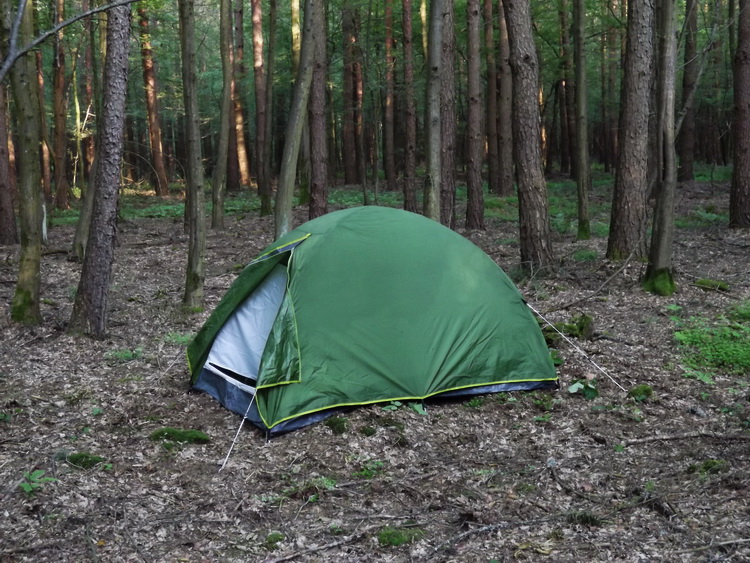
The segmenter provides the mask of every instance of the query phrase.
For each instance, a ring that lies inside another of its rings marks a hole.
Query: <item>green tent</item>
[[[556,387],[557,377],[540,329],[516,287],[490,257],[466,239],[432,220],[397,209],[369,206],[334,212],[308,222],[277,240],[243,270],[187,349],[193,389],[209,393],[228,408],[271,433],[292,430],[328,416],[337,409],[377,402]]]

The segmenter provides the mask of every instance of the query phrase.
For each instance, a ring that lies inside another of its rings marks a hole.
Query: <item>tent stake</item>
[[[252,398],[243,417],[228,451],[219,470],[220,473],[225,467],[228,461],[232,451],[237,441],[243,426],[244,422],[255,399],[255,393],[253,393]]]
[[[559,330],[537,310],[533,306],[528,303],[525,304],[540,318],[564,339],[568,343],[594,366],[598,370],[602,373],[624,392],[627,393],[627,390],[614,379],[605,369],[600,366],[592,359],[578,346]]]

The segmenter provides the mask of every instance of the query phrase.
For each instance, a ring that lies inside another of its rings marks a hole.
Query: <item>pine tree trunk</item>
[[[200,116],[198,110],[197,68],[196,53],[194,0],[178,0],[180,29],[180,44],[182,60],[183,97],[185,109],[185,133],[187,190],[186,215],[188,230],[188,251],[185,290],[182,303],[189,308],[202,307],[203,300],[205,269],[205,246],[206,230],[204,210],[204,173],[202,161],[202,151],[200,125]]]
[[[735,228],[745,228],[750,227],[750,0],[739,0],[738,33],[737,45],[733,63],[734,96],[733,121],[734,164],[730,197],[730,217],[729,226]]]
[[[162,132],[159,115],[157,86],[150,34],[148,14],[145,8],[141,6],[138,9],[141,46],[141,56],[147,115],[149,139],[151,151],[151,157],[156,195],[162,197],[168,195],[168,180],[164,158],[162,138]]]
[[[578,172],[577,167],[576,130],[576,96],[575,92],[576,86],[573,74],[572,52],[570,38],[568,0],[560,0],[559,11],[561,35],[561,52],[563,76],[563,85],[566,108],[565,112],[567,119],[565,129],[567,136],[561,143],[563,150],[567,150],[566,158],[570,163],[570,178],[577,179]]]
[[[343,112],[342,149],[343,153],[344,177],[345,184],[351,185],[358,182],[357,162],[356,113],[355,68],[356,64],[355,59],[357,36],[356,23],[354,9],[345,1],[342,11],[342,28],[344,37],[343,66],[343,99],[344,103]]]
[[[38,87],[36,90],[38,97],[41,144],[41,153],[40,157],[41,173],[41,183],[43,195],[43,204],[51,205],[54,200],[52,190],[52,155],[50,151],[51,144],[48,138],[48,129],[46,115],[46,99],[43,63],[41,49],[36,52],[36,67]]]
[[[266,120],[268,119],[266,103],[267,88],[266,83],[266,71],[264,57],[264,44],[262,20],[263,16],[261,0],[251,0],[252,26],[253,63],[255,87],[256,163],[256,172],[258,180],[258,190],[261,201],[261,217],[271,213],[271,196],[272,190],[268,173],[269,168],[265,160],[270,151],[266,151],[266,144],[270,144],[270,139],[266,139]],[[268,61],[273,56],[272,51],[268,51]]]
[[[682,87],[682,99],[684,115],[679,133],[679,156],[678,181],[692,181],[694,177],[695,135],[695,110],[692,101],[693,91],[697,84],[698,65],[696,44],[697,28],[697,15],[698,11],[697,0],[686,0],[685,42],[684,53],[684,65]]]
[[[326,16],[324,9],[318,8],[313,14],[316,19],[313,23],[315,29],[322,32],[314,33],[314,57],[311,90],[309,104],[309,121],[311,156],[311,171],[309,220],[328,213],[328,163],[326,83],[327,79]]]
[[[586,74],[585,39],[585,11],[584,0],[573,0],[574,26],[575,31],[574,44],[574,51],[576,82],[575,94],[576,116],[576,135],[577,205],[578,224],[577,235],[578,240],[586,240],[590,238],[590,230],[588,206],[588,194],[591,188],[591,174],[589,160],[588,127],[588,108]]]
[[[55,34],[54,54],[53,89],[54,137],[54,172],[55,194],[55,208],[60,209],[66,209],[70,207],[68,195],[70,190],[67,174],[67,88],[65,76],[66,69],[63,39],[64,35],[62,29]],[[56,0],[56,24],[61,22],[65,19],[64,0]]]
[[[467,132],[467,195],[466,229],[484,229],[484,202],[482,180],[482,156],[483,152],[482,139],[482,98],[480,69],[481,65],[480,54],[480,29],[481,23],[480,0],[467,0],[467,53],[468,63],[467,92],[468,103]]]
[[[233,24],[234,28],[233,40],[234,62],[232,97],[233,111],[233,128],[236,147],[235,151],[239,177],[238,181],[241,186],[247,187],[251,186],[250,160],[245,133],[245,121],[243,103],[242,87],[246,79],[246,73],[244,61],[244,0],[235,0]]]
[[[223,82],[219,126],[219,140],[215,166],[212,181],[212,229],[224,229],[224,205],[227,177],[227,167],[229,155],[229,140],[230,126],[234,125],[234,119],[231,91],[234,67],[231,52],[231,0],[220,0],[220,46]]]
[[[624,67],[624,77],[619,136],[619,153],[615,181],[607,255],[608,259],[623,260],[632,253],[640,257],[644,256],[647,221],[646,204],[648,189],[648,140],[651,84],[654,48],[653,41],[654,9],[653,0],[631,0],[628,7],[627,43]]]
[[[455,228],[456,182],[456,147],[457,143],[456,120],[455,36],[454,11],[454,2],[447,1],[443,5],[442,64],[440,83],[441,154],[441,166],[440,221],[451,229]]]
[[[498,110],[498,142],[499,164],[499,195],[506,197],[515,194],[514,181],[513,143],[512,120],[512,97],[513,79],[509,61],[510,55],[507,26],[504,13],[504,0],[500,0],[498,5],[499,47],[499,87]]]
[[[386,183],[386,190],[393,191],[397,190],[397,179],[395,157],[395,122],[394,106],[395,102],[394,81],[395,57],[393,51],[393,0],[385,0],[385,50],[386,62],[385,77],[386,87],[384,121],[384,163]]]
[[[551,266],[554,260],[550,237],[546,188],[542,165],[540,140],[541,136],[538,96],[539,71],[536,48],[533,39],[529,4],[528,0],[508,0],[504,2],[510,49],[510,63],[513,75],[513,125],[514,153],[517,171],[519,207],[520,250],[522,267],[528,271]]]
[[[96,338],[104,337],[106,329],[107,305],[115,243],[117,216],[117,205],[120,181],[120,167],[123,151],[123,141],[125,121],[125,101],[127,92],[130,19],[130,5],[110,9],[107,30],[107,53],[105,63],[103,112],[99,134],[96,174],[94,182],[94,203],[88,243],[70,323],[69,331],[86,333]]]
[[[493,4],[493,0],[483,0],[484,31],[485,47],[487,62],[487,87],[485,99],[485,122],[487,149],[488,175],[488,185],[490,193],[500,194],[500,170],[498,144],[498,129],[497,125],[498,113],[497,105],[498,95],[498,78],[495,54]]]
[[[10,71],[10,81],[15,104],[18,129],[18,141],[17,160],[20,236],[21,245],[18,278],[11,306],[11,317],[14,321],[26,324],[37,324],[41,323],[40,304],[40,272],[42,231],[42,203],[40,187],[41,179],[39,163],[40,123],[38,81],[34,54],[28,52],[14,64]],[[28,43],[33,38],[33,4],[28,2],[23,13],[18,37],[20,45]],[[3,23],[10,22],[10,14],[14,13],[15,3],[11,0],[3,0]]]
[[[440,222],[441,214],[440,198],[442,190],[442,183],[441,176],[442,172],[441,149],[442,144],[441,127],[441,80],[443,60],[441,54],[441,49],[443,32],[444,12],[444,0],[434,0],[431,4],[429,20],[428,49],[427,68],[428,66],[427,101],[425,125],[427,138],[426,147],[427,171],[427,182],[425,186],[424,201],[424,216]]]
[[[416,112],[414,79],[413,52],[412,5],[411,0],[403,0],[402,13],[403,48],[404,66],[405,114],[404,183],[403,187],[404,193],[404,209],[411,212],[417,213],[416,180]]]
[[[14,196],[8,147],[9,145],[6,91],[5,85],[0,84],[0,245],[13,245],[18,243],[17,223],[14,208]]]

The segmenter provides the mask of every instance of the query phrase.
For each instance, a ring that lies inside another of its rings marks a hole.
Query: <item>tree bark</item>
[[[538,91],[539,71],[536,48],[533,40],[529,0],[506,0],[504,4],[510,47],[510,63],[513,75],[513,122],[514,153],[517,170],[519,206],[520,251],[522,267],[528,271],[551,266],[554,259],[550,238],[546,186],[543,172],[540,141],[541,137]]]
[[[52,162],[53,156],[50,150],[51,144],[48,138],[48,131],[46,115],[46,103],[45,84],[42,55],[41,51],[36,51],[36,67],[38,86],[36,90],[38,97],[41,145],[40,148],[41,183],[43,195],[42,205],[52,205],[54,199],[52,191]]]
[[[589,159],[588,124],[588,107],[586,73],[585,40],[585,9],[584,0],[573,0],[574,26],[574,53],[576,80],[575,96],[576,116],[576,139],[575,146],[576,150],[577,212],[578,218],[577,239],[587,241],[590,237],[590,228],[588,206],[588,194],[591,188],[591,175]]]
[[[393,0],[385,0],[385,53],[386,59],[385,80],[386,84],[384,122],[384,163],[386,183],[386,189],[394,192],[397,188],[395,154],[395,121],[394,106],[395,102],[394,73],[395,64],[393,30]]]
[[[233,127],[236,146],[236,155],[240,184],[247,187],[251,185],[251,178],[249,158],[245,132],[245,121],[243,105],[242,86],[245,82],[246,74],[244,59],[244,2],[240,0],[235,0],[233,21],[234,29],[233,39],[234,53],[234,66],[232,96],[233,112]]]
[[[442,224],[454,229],[456,220],[455,212],[456,192],[456,146],[457,142],[456,121],[456,110],[455,43],[454,2],[445,1],[443,5],[443,21],[442,44],[441,50],[442,62],[440,81],[441,156],[440,193],[440,219]]]
[[[156,195],[162,197],[168,195],[168,181],[164,157],[162,139],[162,131],[160,122],[156,76],[151,43],[148,14],[144,6],[139,6],[138,10],[141,47],[141,56],[146,106],[146,113],[151,153],[151,159]]]
[[[412,0],[403,0],[402,9],[403,50],[404,64],[404,85],[405,97],[404,102],[405,124],[404,128],[405,136],[404,159],[404,209],[411,212],[417,213],[416,180],[416,125],[417,119],[416,112],[413,58]]]
[[[326,17],[324,8],[319,8],[314,11],[315,20],[312,24],[317,31],[314,35],[314,57],[309,108],[309,121],[311,156],[311,178],[310,191],[309,220],[328,213],[328,163],[326,83],[327,78]]]
[[[672,267],[672,246],[674,235],[674,205],[677,177],[677,162],[675,144],[675,115],[676,41],[675,0],[662,0],[659,26],[659,54],[657,94],[658,141],[662,146],[662,162],[660,162],[648,265],[644,282],[645,289],[660,295],[671,295],[675,290]]]
[[[500,0],[498,4],[499,48],[499,66],[498,131],[499,175],[499,195],[506,197],[515,194],[514,180],[512,106],[513,78],[509,62],[510,54],[507,25],[504,13],[504,0]]]
[[[130,5],[110,9],[107,30],[107,52],[105,61],[103,113],[99,130],[99,149],[94,186],[94,203],[89,238],[69,328],[73,332],[82,332],[101,339],[106,332],[107,305],[115,243],[117,215],[117,206],[125,120],[125,103],[127,91],[130,19]]]
[[[256,171],[258,182],[258,190],[261,201],[261,216],[268,215],[271,211],[271,196],[272,190],[265,159],[267,155],[266,145],[271,140],[266,138],[266,121],[267,117],[266,98],[266,73],[264,55],[264,41],[262,20],[263,16],[261,0],[251,0],[252,24],[253,65],[255,85],[256,164]],[[273,55],[269,49],[269,60]]]
[[[19,243],[14,205],[14,195],[9,156],[9,130],[8,126],[6,89],[4,84],[0,84],[0,245],[14,245]]]
[[[648,139],[651,83],[654,47],[653,42],[654,8],[653,0],[630,0],[628,7],[628,20],[619,137],[619,153],[615,181],[607,254],[608,259],[623,260],[632,253],[641,258],[645,253],[645,239],[647,223],[646,203],[648,188]]]
[[[343,129],[342,127],[344,178],[345,184],[354,184],[358,182],[357,153],[357,138],[356,129],[357,115],[356,111],[357,103],[355,85],[356,81],[355,77],[357,40],[357,33],[355,13],[347,0],[342,9],[342,28],[344,37],[343,66]]]
[[[568,135],[561,144],[562,149],[569,153],[564,158],[570,162],[570,177],[576,179],[578,174],[577,165],[576,130],[576,83],[573,76],[573,66],[570,37],[568,0],[560,0],[559,11],[561,35],[561,53],[563,76],[563,87],[566,106],[565,111],[567,122],[564,129]]]
[[[484,203],[482,179],[482,168],[483,140],[481,123],[482,119],[482,98],[480,68],[480,29],[481,23],[480,0],[467,0],[467,53],[468,63],[467,92],[468,104],[467,127],[467,195],[466,229],[484,229]]]
[[[268,37],[268,54],[266,66],[265,106],[266,110],[265,131],[264,137],[265,141],[263,149],[263,175],[268,193],[261,193],[261,216],[270,215],[272,211],[271,199],[272,193],[272,178],[275,171],[272,167],[273,143],[273,112],[274,90],[273,81],[266,78],[274,75],[275,65],[275,53],[277,18],[277,0],[269,0]]]
[[[425,187],[424,200],[424,216],[440,222],[441,214],[440,198],[442,190],[442,159],[441,148],[442,144],[441,119],[441,77],[443,72],[441,50],[444,21],[444,0],[432,0],[429,18],[428,47],[428,71],[426,119],[425,118],[426,138],[427,180]]]
[[[314,10],[322,9],[322,0],[305,0],[305,16],[299,70],[295,82],[292,102],[287,123],[285,142],[275,206],[275,238],[277,239],[292,229],[292,199],[305,113],[311,86],[313,70],[313,61],[315,41],[314,33],[325,33],[325,30],[318,30],[313,23],[319,19],[315,17]]]
[[[733,117],[734,164],[730,197],[730,217],[729,226],[733,228],[745,228],[750,227],[750,0],[739,0],[737,45],[733,61],[734,104]]]
[[[222,65],[222,75],[223,79],[219,125],[219,137],[218,148],[212,182],[212,229],[224,229],[224,203],[227,179],[227,169],[229,154],[229,141],[230,125],[234,126],[234,116],[232,102],[232,84],[234,67],[231,52],[232,37],[231,12],[231,0],[220,0],[220,49]]]
[[[206,231],[204,209],[204,176],[198,103],[194,0],[178,0],[182,65],[183,96],[185,109],[185,125],[187,198],[186,215],[189,238],[185,290],[182,303],[189,308],[201,307],[203,301],[205,270],[205,245]]]
[[[695,110],[692,102],[694,90],[697,84],[698,64],[696,43],[697,31],[697,15],[698,11],[697,0],[686,0],[685,42],[684,53],[684,65],[682,85],[682,103],[685,112],[679,134],[679,156],[678,181],[692,181],[694,177],[695,135]]]
[[[489,191],[494,194],[500,194],[500,169],[498,145],[498,111],[497,107],[498,93],[498,78],[495,54],[493,7],[493,0],[483,0],[485,49],[487,62],[487,87],[485,99],[485,110],[488,174],[488,181]]]
[[[30,53],[18,59],[10,71],[10,79],[16,111],[16,118],[19,130],[17,157],[20,237],[21,244],[18,279],[11,305],[11,317],[14,321],[26,324],[37,324],[41,323],[40,304],[40,272],[42,229],[42,209],[41,176],[39,164],[39,154],[41,133],[40,126],[38,79],[35,66],[35,56]],[[24,43],[30,42],[33,31],[33,4],[28,2],[23,13],[19,33],[20,40]],[[16,4],[11,0],[2,0],[3,27],[9,23]]]
[[[54,172],[55,194],[55,208],[60,209],[66,209],[70,207],[68,195],[70,190],[67,174],[67,89],[65,74],[66,70],[64,46],[64,36],[62,28],[55,35],[53,85],[54,140]],[[65,21],[64,0],[56,0],[55,7],[55,24]]]

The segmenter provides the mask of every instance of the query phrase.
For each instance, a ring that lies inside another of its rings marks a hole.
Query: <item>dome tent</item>
[[[541,331],[516,287],[494,261],[464,237],[427,218],[397,209],[371,206],[335,211],[299,226],[271,245],[242,271],[187,349],[192,389],[203,391],[271,434],[292,430],[331,415],[332,409],[397,400],[421,400],[432,397],[557,387],[557,377]]]

